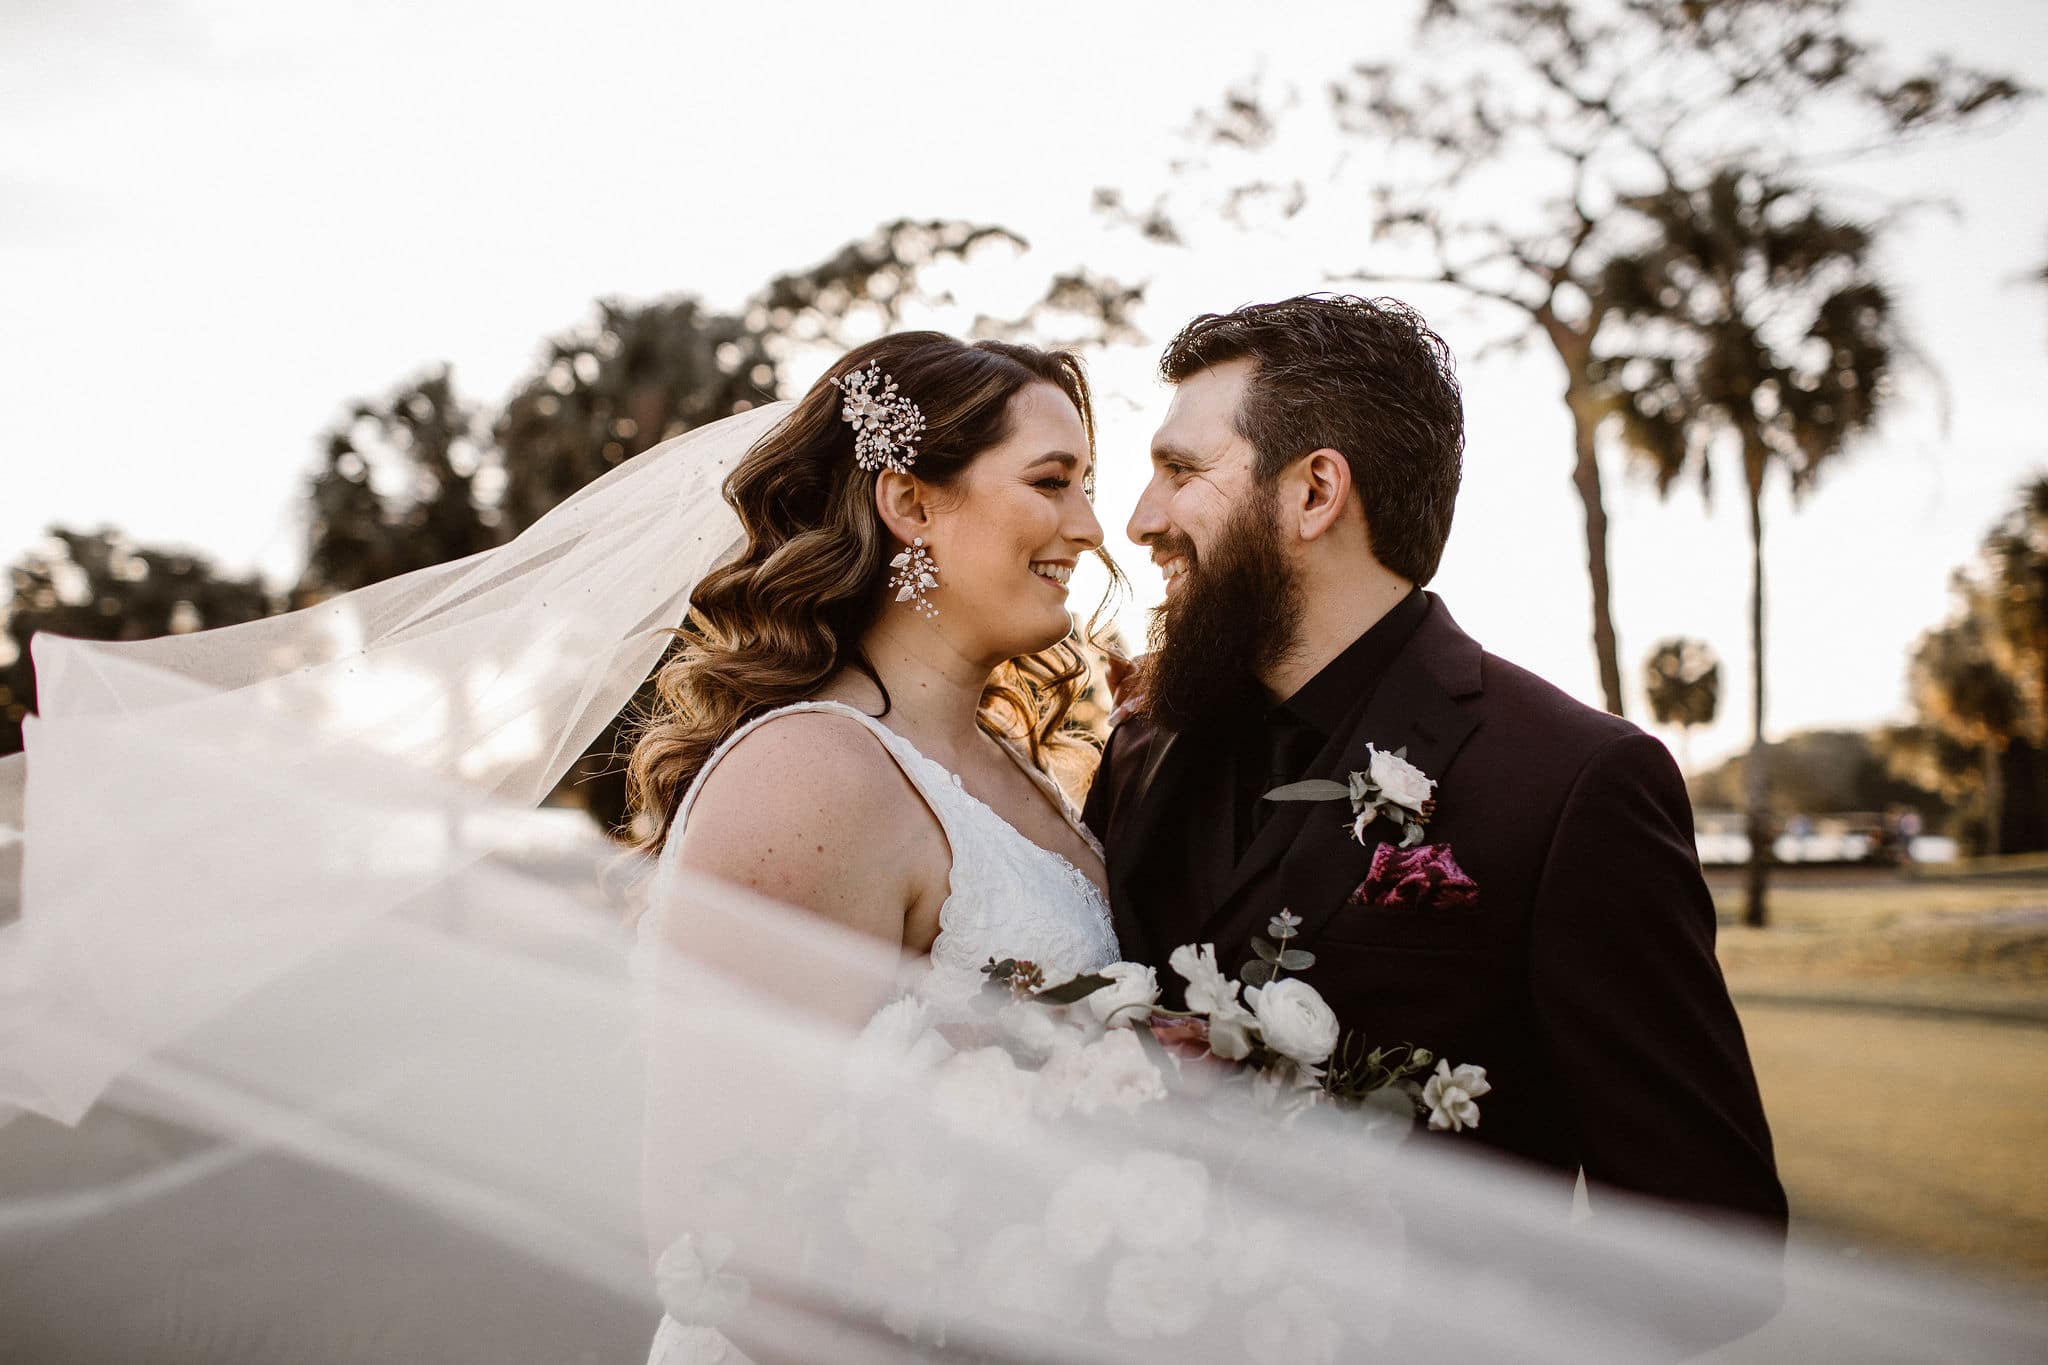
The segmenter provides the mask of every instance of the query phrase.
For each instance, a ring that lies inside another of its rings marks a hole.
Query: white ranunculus
[[[1370,777],[1384,797],[1410,810],[1419,812],[1431,796],[1436,784],[1412,764],[1390,752],[1373,750],[1370,761]]]
[[[906,996],[886,1006],[872,1016],[850,1048],[847,1077],[855,1090],[865,1092],[887,1089],[927,1073],[952,1054],[952,1048],[930,1025],[931,1011],[922,999]]]
[[[1447,1059],[1439,1059],[1436,1070],[1423,1087],[1422,1098],[1429,1111],[1429,1128],[1437,1130],[1460,1131],[1478,1126],[1480,1119],[1477,1098],[1491,1092],[1483,1067],[1468,1065],[1452,1068]]]
[[[1163,1076],[1133,1031],[1118,1029],[1071,1054],[1079,1069],[1071,1094],[1071,1105],[1085,1115],[1100,1109],[1134,1110],[1141,1105],[1167,1098]],[[1068,1060],[1064,1054],[1050,1066]]]
[[[1187,982],[1185,997],[1189,1011],[1210,1016],[1236,1002],[1239,984],[1222,973],[1217,963],[1213,944],[1194,945],[1188,944],[1175,949],[1169,958],[1169,966]]]
[[[1071,1172],[1048,1198],[1042,1220],[1046,1244],[1053,1255],[1070,1264],[1086,1263],[1103,1249],[1115,1233],[1121,1215],[1119,1170],[1104,1164],[1086,1164]]]
[[[1138,1152],[1125,1157],[1119,1168],[1117,1233],[1123,1242],[1137,1250],[1162,1251],[1188,1248],[1200,1237],[1205,1226],[1209,1196],[1209,1171],[1202,1162],[1161,1152]]]
[[[1013,1144],[1028,1135],[1036,1074],[1019,1068],[1014,1058],[1002,1047],[988,1046],[958,1054],[939,1066],[932,1077],[932,1105],[934,1113],[951,1132],[990,1143]]]
[[[1339,1324],[1329,1316],[1318,1296],[1298,1285],[1288,1285],[1272,1296],[1263,1296],[1245,1308],[1241,1318],[1243,1344],[1253,1365],[1333,1365],[1343,1334]]]
[[[686,1233],[671,1243],[658,1260],[655,1272],[658,1294],[668,1315],[686,1326],[717,1326],[743,1306],[750,1291],[746,1278],[721,1271],[735,1249],[731,1239],[714,1233],[701,1237]]]
[[[1266,1046],[1305,1066],[1315,1066],[1327,1061],[1339,1040],[1339,1024],[1336,1016],[1314,987],[1299,979],[1287,978],[1245,991],[1256,1018]]]
[[[1110,1027],[1134,1027],[1145,1020],[1160,995],[1155,970],[1149,966],[1126,962],[1117,962],[1099,970],[1098,974],[1109,978],[1112,984],[1098,989],[1085,998],[1084,1002],[1095,1019]]]
[[[1209,1016],[1209,1047],[1212,1054],[1226,1060],[1237,1061],[1245,1059],[1259,1039],[1258,1022],[1254,1013],[1235,1000],[1226,1002]]]
[[[1109,1273],[1104,1309],[1109,1326],[1118,1336],[1133,1340],[1176,1336],[1190,1329],[1206,1309],[1206,1297],[1201,1291],[1201,1280],[1183,1259],[1152,1253],[1133,1253],[1116,1260]]]
[[[935,1275],[955,1254],[955,1241],[947,1226],[958,1206],[960,1190],[958,1177],[926,1170],[901,1159],[871,1170],[848,1194],[843,1213],[845,1224],[856,1242],[870,1253],[877,1272],[903,1276],[907,1281]]]

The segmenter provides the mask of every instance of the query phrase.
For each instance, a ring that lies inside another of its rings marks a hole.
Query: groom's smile
[[[1163,559],[1154,557],[1165,579],[1165,590],[1168,597],[1173,595],[1182,576],[1189,566],[1188,556],[1181,554],[1174,554]]]

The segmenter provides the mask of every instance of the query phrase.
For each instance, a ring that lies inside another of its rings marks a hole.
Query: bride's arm
[[[915,788],[876,738],[855,720],[811,712],[782,717],[744,737],[714,768],[691,808],[676,857],[683,869],[745,888],[780,904],[801,909],[900,952],[914,921],[934,920],[948,886],[951,855],[939,826]],[[758,962],[745,943],[746,925],[731,926],[707,944],[702,920],[685,914],[666,916],[665,927],[677,945],[699,960],[731,951]],[[838,1001],[809,989],[801,997],[806,1005],[858,1028],[881,1002],[864,989]],[[780,973],[790,966],[786,958],[773,968]]]

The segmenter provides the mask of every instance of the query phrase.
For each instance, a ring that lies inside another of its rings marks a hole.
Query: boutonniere
[[[1438,784],[1405,758],[1406,750],[1383,751],[1367,745],[1368,769],[1349,773],[1346,783],[1321,778],[1288,784],[1264,793],[1263,799],[1281,801],[1319,801],[1348,799],[1353,813],[1352,836],[1362,845],[1366,844],[1365,830],[1377,819],[1384,817],[1403,830],[1402,849],[1422,842],[1425,826],[1435,811],[1434,788]]]

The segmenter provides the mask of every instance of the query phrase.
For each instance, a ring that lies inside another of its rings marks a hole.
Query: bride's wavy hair
[[[656,674],[656,700],[638,728],[627,766],[629,809],[654,819],[641,847],[658,850],[670,833],[683,794],[718,744],[748,721],[772,708],[807,698],[845,667],[857,669],[881,687],[886,715],[889,693],[859,644],[888,603],[884,588],[895,546],[875,507],[874,480],[855,460],[853,430],[841,417],[842,396],[830,380],[876,362],[920,408],[925,422],[913,469],[919,480],[943,489],[953,484],[978,455],[1007,438],[1011,397],[1034,383],[1050,383],[1066,394],[1080,414],[1092,456],[1096,422],[1080,358],[1069,352],[990,340],[967,343],[938,332],[914,331],[886,336],[851,350],[801,398],[786,419],[747,452],[725,481],[723,495],[739,514],[746,541],[738,556],[705,576],[693,591],[686,623],[672,633],[679,645]],[[1063,727],[1089,676],[1081,641],[1072,633],[1050,648],[1009,661],[993,673],[981,699],[979,722],[987,732],[1021,742],[1041,771],[1086,745]],[[1081,632],[1091,642],[1123,578],[1107,554],[1095,552],[1110,574],[1110,587]]]

